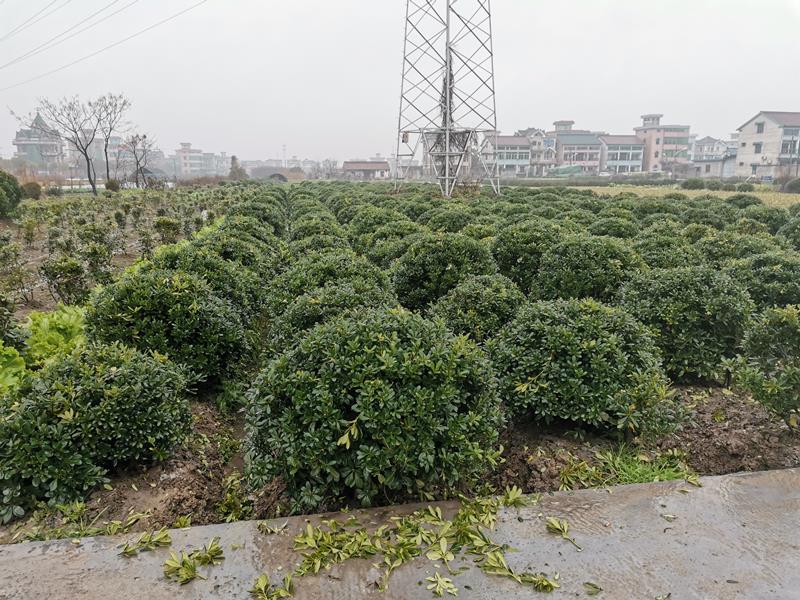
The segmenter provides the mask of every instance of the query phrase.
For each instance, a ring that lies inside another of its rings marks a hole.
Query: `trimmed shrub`
[[[701,190],[705,188],[705,181],[701,178],[691,178],[681,183],[681,187],[684,189],[689,190]]]
[[[785,184],[783,191],[787,193],[800,194],[800,178],[792,180]]]
[[[284,212],[280,207],[276,205],[273,199],[266,199],[241,202],[234,204],[227,212],[228,217],[239,216],[252,217],[271,229],[273,234],[281,238],[286,233],[286,217]]]
[[[159,236],[160,240],[162,244],[171,244],[177,242],[181,232],[181,224],[179,220],[169,217],[164,216],[154,219],[153,228]]]
[[[95,290],[87,309],[87,334],[91,340],[105,342],[120,341],[143,351],[155,351],[168,356],[176,362],[187,366],[198,376],[216,379],[233,363],[241,359],[248,351],[247,340],[240,316],[230,302],[215,295],[209,284],[200,277],[190,273],[157,269],[133,269],[126,272],[114,284]]]
[[[141,270],[181,271],[192,274],[203,279],[209,286],[215,295],[230,302],[233,307],[237,309],[243,319],[257,317],[263,309],[265,294],[263,281],[251,270],[237,263],[222,258],[214,252],[198,244],[183,242],[179,244],[164,246],[158,249],[151,263],[141,264]]]
[[[315,236],[328,236],[345,238],[345,231],[335,220],[332,216],[324,218],[317,216],[307,216],[300,219],[293,224],[291,228],[290,241],[296,241]]]
[[[201,231],[190,243],[215,253],[221,258],[238,264],[253,271],[264,280],[271,280],[279,273],[287,259],[287,250],[285,244],[281,241],[270,243],[266,243],[242,231],[236,232],[217,229],[213,228]]]
[[[298,259],[307,254],[317,252],[323,252],[339,250],[351,250],[350,244],[346,238],[332,235],[312,235],[312,236],[290,242],[287,247],[289,255],[294,259]]]
[[[592,297],[602,301],[612,297],[623,282],[627,280],[633,272],[645,266],[642,260],[627,243],[613,238],[584,235],[572,235],[555,245],[541,256],[540,271],[537,283],[538,289],[533,292],[534,296],[543,299],[574,298]]]
[[[21,349],[24,338],[24,334],[14,318],[14,313],[16,305],[12,297],[6,293],[0,291],[0,343],[13,348]]]
[[[22,189],[19,184],[16,178],[7,172],[0,170],[0,217],[7,217],[17,206],[22,199],[23,195]]]
[[[24,199],[39,200],[42,194],[42,190],[41,185],[36,182],[29,182],[21,185],[22,192],[22,196]]]
[[[769,234],[769,227],[765,224],[750,218],[743,217],[734,223],[727,226],[725,230],[734,232],[740,234],[750,235]]]
[[[800,251],[800,215],[796,216],[780,229],[777,234],[779,238],[784,240],[790,244],[794,249]]]
[[[635,237],[639,231],[639,226],[633,221],[617,217],[606,217],[595,221],[589,226],[588,230],[592,235],[601,236],[607,236],[626,239]]]
[[[789,427],[796,428],[800,419],[800,305],[791,305],[784,307],[770,308],[753,319],[745,334],[742,346],[744,356],[739,358],[734,369],[734,382],[752,394],[753,398],[778,417],[785,419]]]
[[[671,268],[703,263],[703,258],[699,251],[684,238],[665,235],[638,237],[633,244],[633,248],[650,268]]]
[[[708,263],[717,266],[722,266],[735,259],[739,259],[782,249],[780,245],[771,235],[744,235],[729,231],[713,232],[695,243],[695,247]]]
[[[636,432],[656,427],[669,411],[665,410],[668,381],[661,367],[659,352],[648,330],[625,311],[606,306],[593,299],[534,302],[524,306],[513,321],[503,328],[489,343],[489,351],[500,381],[500,395],[509,411],[517,417],[531,417],[546,422],[562,419],[582,424]]]
[[[452,207],[447,208],[441,208],[430,211],[429,217],[425,222],[429,229],[439,232],[458,233],[475,220],[474,215],[464,208]],[[419,219],[422,223],[424,215]]]
[[[365,507],[376,501],[400,501],[424,493],[434,496],[442,490],[462,489],[473,483],[496,459],[495,445],[501,420],[492,371],[488,360],[471,340],[453,336],[441,322],[431,322],[404,309],[370,310],[350,318],[338,318],[315,328],[292,349],[273,361],[259,376],[249,394],[247,465],[251,483],[258,488],[278,476],[286,483],[296,511],[316,511],[343,499]]]
[[[385,273],[365,258],[349,250],[334,250],[326,252],[307,254],[294,263],[289,269],[273,280],[268,293],[268,311],[271,316],[279,317],[294,299],[309,291],[321,287],[329,283],[340,284],[348,283],[357,284],[363,288],[374,287],[387,291],[392,288]]]
[[[719,213],[713,210],[705,208],[698,208],[696,207],[687,209],[681,213],[680,217],[686,225],[697,224],[706,225],[715,229],[721,230],[725,227],[726,221],[721,217]]]
[[[725,199],[725,202],[739,209],[744,209],[750,206],[754,206],[763,205],[763,202],[756,196],[741,193],[739,194],[735,194]]]
[[[64,255],[56,258],[47,258],[40,267],[40,272],[52,296],[59,301],[69,304],[79,304],[84,302],[88,296],[89,292],[86,270],[81,262],[73,256]]]
[[[46,501],[52,504],[82,499],[113,470],[165,459],[173,447],[184,439],[190,428],[191,416],[184,394],[188,381],[185,371],[162,356],[143,354],[118,344],[84,346],[52,363],[36,374],[27,378],[18,391],[0,401],[0,507],[0,517],[4,522],[19,516],[36,501]]]
[[[620,290],[619,305],[652,329],[657,335],[656,340],[663,354],[665,367],[670,376],[678,380],[695,379],[713,379],[718,377],[723,359],[732,357],[741,339],[746,322],[754,306],[744,286],[712,266],[695,266],[673,269],[657,269],[636,274]]]
[[[749,193],[755,191],[755,187],[753,184],[747,183],[741,183],[736,186],[737,191],[740,192],[745,193]]]
[[[105,184],[105,190],[112,192],[119,192],[121,188],[120,182],[115,179],[108,179]]]
[[[492,253],[501,273],[516,283],[525,294],[530,294],[535,285],[540,266],[542,255],[564,237],[565,231],[560,225],[552,221],[544,220],[529,220],[502,229],[494,239],[492,245]]]
[[[492,275],[474,276],[467,279],[433,304],[430,310],[430,316],[443,319],[450,330],[459,335],[469,335],[475,342],[482,343],[492,336],[504,325],[512,319],[525,301],[525,297],[514,282],[502,275]]]
[[[773,306],[784,306],[788,304],[800,304],[800,253],[776,251],[730,262],[726,270],[733,280],[744,285],[747,289],[757,308],[761,310]]]
[[[368,239],[379,229],[390,224],[406,222],[411,223],[410,219],[403,214],[394,210],[384,208],[380,208],[370,205],[358,207],[349,223],[348,228],[348,232],[349,238],[357,251],[362,252],[366,251],[368,247]]]
[[[790,216],[786,209],[776,207],[772,207],[764,205],[753,205],[741,210],[741,216],[749,218],[764,224],[768,227],[770,233],[774,235],[789,221]]]
[[[270,346],[274,351],[281,352],[296,342],[304,334],[315,326],[357,308],[397,307],[398,302],[393,293],[362,280],[342,282],[329,282],[325,285],[309,291],[295,298],[273,322],[270,329]]]
[[[486,275],[496,273],[496,266],[486,246],[477,240],[458,234],[443,233],[424,237],[410,246],[406,253],[393,264],[392,279],[395,291],[401,303],[409,309],[423,309],[455,287],[469,275]]]

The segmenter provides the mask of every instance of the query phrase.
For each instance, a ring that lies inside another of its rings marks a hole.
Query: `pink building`
[[[686,168],[690,162],[689,156],[691,147],[690,126],[682,125],[661,125],[662,114],[648,114],[642,116],[643,124],[635,129],[636,136],[644,142],[644,150],[643,170],[647,172],[667,172],[672,173]]]

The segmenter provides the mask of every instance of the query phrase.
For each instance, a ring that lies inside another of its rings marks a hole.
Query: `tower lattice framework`
[[[450,197],[458,184],[489,182],[496,193],[500,191],[499,172],[496,158],[497,130],[490,0],[407,0],[404,50],[395,176],[398,188],[407,179],[414,164],[422,165],[423,172],[437,180],[444,197]]]

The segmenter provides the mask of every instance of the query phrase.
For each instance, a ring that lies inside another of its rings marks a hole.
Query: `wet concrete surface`
[[[561,587],[548,597],[588,597],[583,582],[592,582],[603,589],[596,598],[633,599],[799,599],[800,590],[800,469],[704,478],[700,489],[681,481],[544,495],[536,506],[501,510],[493,541],[511,544],[517,551],[506,554],[512,569],[559,574]],[[21,600],[49,598],[98,600],[123,599],[247,599],[255,578],[264,571],[276,582],[296,566],[299,556],[292,549],[292,537],[316,518],[297,517],[273,523],[289,522],[285,532],[274,535],[259,534],[255,521],[171,531],[174,551],[198,547],[219,536],[226,557],[222,565],[200,569],[208,578],[180,586],[165,579],[161,569],[171,550],[166,547],[131,558],[119,557],[119,544],[139,536],[112,538],[86,538],[77,543],[68,540],[0,546],[0,600]],[[379,574],[373,560],[353,560],[321,574],[296,579],[295,599],[341,599],[374,598],[413,600],[433,598],[424,580],[438,570],[424,556],[395,571],[388,591],[381,593],[373,585]],[[485,575],[475,567],[452,577],[462,599],[511,600],[546,596],[505,579]],[[548,515],[566,519],[582,553],[567,542],[546,532],[545,520]],[[364,525],[381,523],[390,515],[408,512],[416,507],[353,512]],[[452,515],[457,503],[439,503],[447,515]]]

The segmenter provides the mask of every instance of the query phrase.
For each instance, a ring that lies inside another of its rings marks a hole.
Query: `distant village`
[[[488,137],[483,152],[494,156],[503,179],[597,176],[621,178],[648,175],[653,177],[736,179],[770,182],[800,175],[800,112],[762,111],[746,120],[725,140],[692,133],[690,125],[664,123],[662,114],[644,114],[632,133],[618,134],[579,128],[570,120],[555,121],[551,129],[526,128],[509,135],[500,133]],[[82,185],[82,159],[58,137],[47,134],[45,124],[35,122],[17,132],[13,143],[16,154],[5,165],[24,179],[38,180],[55,185]],[[392,178],[397,166],[394,158],[378,155],[367,159],[315,161],[296,157],[237,161],[250,178],[288,182],[309,179],[387,180]],[[207,152],[186,141],[169,154],[155,147],[150,148],[142,175],[148,180],[179,181],[226,177],[231,171],[232,154]],[[133,162],[121,135],[109,139],[108,152],[99,139],[89,150],[99,173],[108,155],[110,177],[123,182],[129,177]],[[414,163],[402,165],[409,177],[426,178],[426,165]]]

